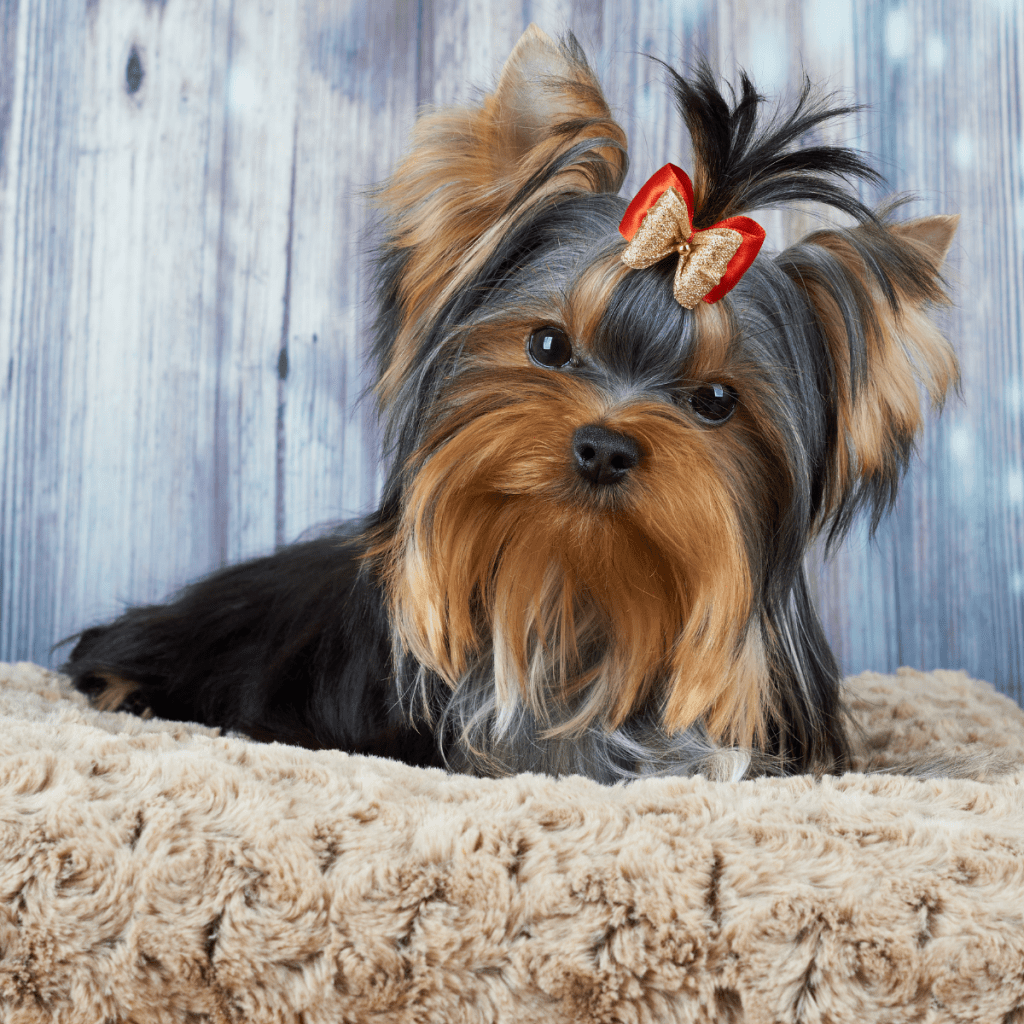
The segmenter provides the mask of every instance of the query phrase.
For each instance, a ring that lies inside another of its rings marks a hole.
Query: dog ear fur
[[[494,93],[484,102],[484,110],[494,127],[494,150],[502,166],[516,166],[532,156],[534,163],[539,156],[550,158],[565,147],[566,136],[574,143],[604,133],[621,145],[599,148],[598,153],[605,166],[595,165],[596,176],[583,186],[595,191],[617,192],[625,171],[625,136],[611,117],[600,87],[574,37],[570,36],[560,46],[532,23],[517,43],[506,62]],[[555,152],[537,152],[553,141]]]
[[[909,242],[923,249],[933,261],[936,271],[941,267],[949,251],[959,223],[959,215],[935,215],[903,223],[893,225],[891,230]]]
[[[382,264],[401,314],[379,385],[379,397],[386,405],[402,382],[425,326],[432,322],[449,298],[458,292],[482,267],[515,220],[552,197],[581,192],[618,192],[627,167],[625,134],[612,117],[598,83],[574,37],[570,35],[559,45],[532,24],[512,50],[495,89],[479,106],[436,110],[420,117],[413,131],[411,151],[377,196],[386,213]]]
[[[874,527],[893,502],[924,418],[918,385],[923,385],[934,408],[940,408],[949,390],[959,384],[958,364],[952,348],[929,317],[931,307],[950,303],[939,274],[960,219],[956,216],[933,216],[901,224],[886,223],[884,213],[880,220],[850,229],[816,232],[779,256],[779,264],[811,302],[826,342],[828,374],[823,386],[831,388],[835,403],[836,439],[833,464],[828,468],[818,527],[828,526],[830,544],[842,537],[860,506],[871,505]]]

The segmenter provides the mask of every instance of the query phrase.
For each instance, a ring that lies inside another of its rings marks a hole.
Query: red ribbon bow
[[[687,174],[673,164],[666,164],[647,181],[631,202],[620,224],[620,231],[629,243],[622,255],[623,262],[635,269],[648,267],[674,253],[680,256],[672,291],[682,306],[692,309],[701,298],[710,303],[717,301],[732,289],[753,262],[765,239],[765,230],[754,221],[744,216],[728,218],[696,232],[692,226],[694,204],[692,183]]]

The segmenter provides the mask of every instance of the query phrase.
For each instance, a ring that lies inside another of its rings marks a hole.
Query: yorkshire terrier
[[[486,775],[536,771],[614,781],[658,772],[732,777],[765,772],[840,772],[850,758],[839,671],[809,597],[803,557],[816,536],[833,546],[865,506],[876,522],[892,503],[922,421],[920,384],[938,407],[959,376],[955,355],[927,315],[947,299],[939,272],[958,219],[940,215],[903,223],[862,203],[852,184],[881,178],[852,150],[803,139],[821,125],[854,110],[814,96],[806,84],[792,110],[769,115],[746,74],[727,99],[704,63],[688,79],[665,67],[692,144],[692,178],[670,163],[630,200],[617,195],[627,168],[626,141],[575,38],[556,44],[532,25],[510,55],[495,90],[478,106],[429,112],[414,128],[411,151],[377,195],[382,210],[373,359],[390,468],[379,509],[365,519],[202,579],[165,605],[132,608],[111,624],[83,632],[65,670],[102,704],[227,727],[260,739],[347,750]],[[807,200],[838,209],[857,226],[817,231],[779,253],[760,252],[765,232],[744,213]]]

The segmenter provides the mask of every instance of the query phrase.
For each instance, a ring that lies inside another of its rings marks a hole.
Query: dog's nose
[[[572,443],[576,470],[582,478],[596,485],[607,485],[620,481],[640,461],[641,451],[637,442],[630,436],[612,431],[598,425],[586,425],[575,430]]]

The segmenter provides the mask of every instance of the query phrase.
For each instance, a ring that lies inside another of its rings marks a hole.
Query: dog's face
[[[493,681],[492,723],[501,733],[524,711],[551,734],[577,735],[592,724],[614,731],[632,715],[654,713],[669,735],[701,719],[712,737],[736,744],[760,743],[789,698],[779,694],[780,662],[792,657],[792,593],[808,541],[824,528],[840,534],[860,503],[881,511],[891,498],[920,423],[919,380],[938,401],[956,377],[954,356],[921,311],[943,297],[937,274],[956,221],[942,217],[897,228],[869,221],[848,232],[823,232],[774,257],[764,253],[724,299],[685,310],[672,296],[672,261],[633,271],[622,262],[624,142],[581,55],[531,29],[515,47],[496,90],[479,109],[441,112],[420,122],[410,154],[383,192],[388,234],[382,254],[378,336],[379,396],[396,459],[384,507],[392,510],[375,548],[384,565],[397,647],[456,689],[475,674]],[[695,191],[706,207],[723,204],[695,133]]]

